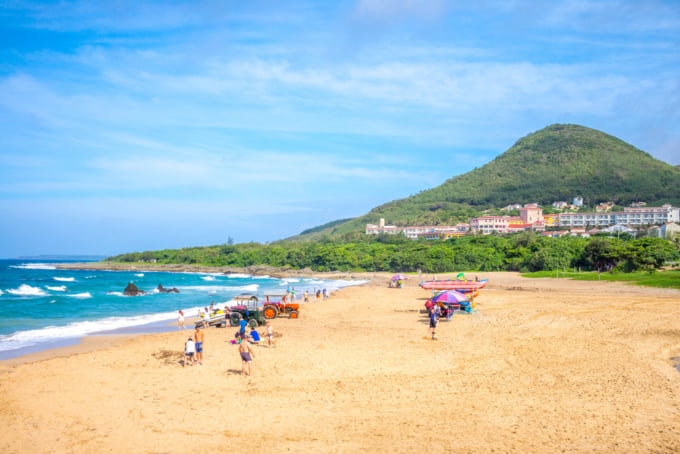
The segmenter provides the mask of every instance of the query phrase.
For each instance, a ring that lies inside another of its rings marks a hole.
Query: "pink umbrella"
[[[392,281],[403,280],[407,279],[407,277],[405,275],[401,274],[396,274],[391,277]]]
[[[456,303],[469,302],[468,296],[460,292],[453,290],[449,290],[441,293],[432,298],[432,302],[451,303]]]

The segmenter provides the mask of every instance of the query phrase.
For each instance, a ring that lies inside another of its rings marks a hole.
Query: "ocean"
[[[299,278],[281,279],[265,276],[238,274],[116,271],[112,270],[58,270],[55,264],[67,261],[0,260],[0,360],[7,359],[38,351],[75,344],[84,336],[117,333],[150,333],[176,329],[175,321],[179,310],[183,310],[187,317],[197,316],[199,310],[213,303],[218,306],[227,305],[234,296],[244,293],[261,295],[266,291],[295,290],[298,302],[306,289],[312,295],[318,289],[326,289],[330,293],[341,288],[362,283],[358,281],[324,280],[312,278]],[[125,296],[123,292],[130,281],[146,294],[138,296]],[[176,287],[180,293],[163,293],[156,290],[160,284],[167,289]]]

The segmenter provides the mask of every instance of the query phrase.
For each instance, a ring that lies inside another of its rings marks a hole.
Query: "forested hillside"
[[[366,223],[376,223],[381,218],[394,225],[434,225],[464,222],[488,209],[498,209],[511,204],[537,203],[548,206],[555,201],[570,201],[577,196],[582,197],[586,205],[593,206],[599,203],[611,201],[620,206],[626,206],[635,201],[644,201],[651,205],[670,203],[676,206],[680,205],[680,169],[658,160],[646,153],[614,137],[599,131],[576,125],[552,125],[520,139],[509,149],[491,162],[468,173],[451,178],[441,185],[408,198],[393,201],[377,207],[365,215],[331,227],[315,231],[311,238],[318,238],[325,233],[334,236],[364,231]]]
[[[501,271],[538,271],[564,269],[635,271],[640,269],[653,270],[680,258],[678,246],[671,241],[657,238],[635,238],[625,235],[620,238],[597,237],[593,238],[567,237],[555,238],[545,237],[533,232],[524,232],[509,236],[473,235],[442,241],[411,240],[401,236],[365,236],[357,242],[283,242],[265,245],[254,243],[178,249],[126,254],[108,259],[117,262],[149,262],[165,264],[197,264],[209,266],[245,267],[259,265],[296,269],[310,269],[314,271],[374,271],[413,272],[419,270],[430,273],[458,270]]]
[[[507,151],[483,167],[450,179],[440,186],[405,199],[393,201],[374,209],[360,218],[332,222],[306,231],[297,237],[264,245],[256,243],[222,245],[124,254],[108,260],[119,262],[185,263],[213,266],[245,267],[259,265],[319,271],[421,271],[431,273],[458,270],[496,271],[501,270],[535,271],[561,269],[632,271],[656,269],[680,259],[680,235],[671,240],[646,237],[644,231],[637,232],[637,239],[626,235],[615,238],[545,237],[531,231],[512,235],[469,235],[444,241],[409,240],[402,236],[364,235],[366,223],[376,223],[381,218],[394,225],[453,224],[466,221],[488,210],[497,210],[509,204],[534,202],[548,206],[555,201],[570,201],[578,195],[589,205],[607,201],[626,206],[634,201],[644,201],[651,205],[671,204],[680,206],[680,169],[655,159],[648,154],[604,133],[576,125],[554,125],[520,139]]]

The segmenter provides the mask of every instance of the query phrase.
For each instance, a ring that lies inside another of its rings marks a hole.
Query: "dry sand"
[[[480,293],[476,314],[456,314],[451,321],[440,323],[438,341],[429,340],[426,315],[420,312],[429,293],[419,288],[413,276],[402,290],[387,288],[388,275],[372,275],[372,283],[342,290],[326,301],[306,304],[298,320],[274,319],[278,348],[255,347],[254,375],[243,377],[237,349],[228,342],[234,328],[207,330],[205,365],[182,368],[180,361],[187,331],[102,340],[26,358],[0,362],[0,453],[86,452],[181,453],[197,450],[203,452],[481,452],[602,452],[680,452],[680,375],[672,359],[680,356],[680,292],[601,282],[590,283],[558,279],[525,279],[513,273],[487,273],[491,283]]]

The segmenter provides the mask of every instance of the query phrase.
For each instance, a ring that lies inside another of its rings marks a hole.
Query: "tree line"
[[[351,241],[327,238],[321,241],[309,242],[282,241],[270,244],[246,243],[128,253],[108,258],[111,262],[153,262],[163,264],[193,264],[197,265],[243,267],[262,265],[293,269],[309,269],[313,271],[371,271],[439,273],[457,270],[476,271],[545,271],[571,269],[594,271],[628,272],[657,269],[669,262],[680,261],[680,249],[677,242],[648,237],[636,238],[626,235],[616,238],[601,236],[586,238],[567,236],[556,238],[542,236],[531,231],[510,235],[468,235],[443,241],[411,240],[401,236],[388,235],[368,236],[353,236]]]

